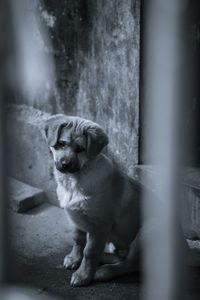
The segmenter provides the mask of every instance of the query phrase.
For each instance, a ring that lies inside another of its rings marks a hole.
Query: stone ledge
[[[181,180],[182,184],[181,191],[181,204],[180,202],[181,221],[185,236],[189,239],[200,239],[200,169],[196,168],[184,168],[181,175]],[[158,195],[161,194],[162,196],[161,185],[161,181],[158,167],[149,165],[140,165],[135,167],[134,174],[135,179],[147,186]]]
[[[50,152],[47,145],[44,134],[44,121],[50,116],[49,114],[25,105],[12,105],[8,107],[7,120],[7,134],[8,138],[7,149],[7,159],[9,162],[8,175],[15,178],[20,181],[24,182],[43,190],[48,201],[54,205],[58,205],[56,193],[56,188],[53,173],[53,163]]]
[[[45,201],[45,197],[44,192],[40,189],[31,186],[17,180],[13,178],[8,178],[8,187],[9,203],[9,207],[14,211],[20,213],[24,212],[41,204]]]
[[[136,165],[134,169],[134,175],[136,179],[150,186],[154,189],[159,188],[160,184],[160,174],[159,169],[157,166],[149,165]],[[200,168],[196,168],[186,167],[188,168],[183,168],[182,172],[180,175],[181,177],[181,181],[183,185],[196,189],[197,192],[200,191]]]

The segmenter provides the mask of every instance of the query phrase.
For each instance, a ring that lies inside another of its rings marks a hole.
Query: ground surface
[[[45,204],[32,210],[25,214],[21,214],[11,213],[11,219],[12,223],[10,228],[11,236],[11,258],[10,263],[12,274],[12,283],[34,288],[36,294],[41,295],[53,295],[53,299],[60,297],[63,299],[75,299],[79,300],[92,299],[109,299],[113,300],[130,299],[140,299],[142,282],[141,277],[137,274],[132,275],[106,283],[94,283],[88,287],[76,288],[70,287],[70,280],[72,272],[63,269],[62,264],[64,257],[70,250],[72,243],[72,239],[69,226],[64,211],[56,207]],[[186,299],[193,300],[199,299],[200,291],[200,271],[197,269],[191,271],[189,279],[190,283],[184,293],[187,296]]]

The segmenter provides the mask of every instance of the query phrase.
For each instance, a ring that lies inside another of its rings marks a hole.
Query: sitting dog
[[[139,256],[141,238],[156,225],[147,226],[145,230],[141,231],[141,216],[140,212],[141,202],[140,195],[142,190],[140,184],[125,174],[114,160],[102,153],[103,148],[108,144],[108,137],[101,127],[96,123],[77,117],[66,116],[60,114],[53,116],[46,121],[45,132],[47,141],[52,153],[55,164],[55,176],[57,183],[57,193],[60,204],[67,212],[74,226],[74,243],[71,253],[66,256],[64,260],[64,266],[68,269],[77,269],[73,274],[71,280],[71,286],[80,286],[87,285],[94,279],[101,281],[106,280],[132,272],[136,269]],[[106,243],[112,243],[115,248],[115,255],[111,256],[103,254]],[[155,211],[150,213],[150,219],[154,220]],[[102,260],[109,263],[100,266]]]

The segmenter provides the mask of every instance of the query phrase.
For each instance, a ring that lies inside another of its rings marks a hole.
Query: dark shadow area
[[[65,270],[62,265],[65,255],[70,251],[72,243],[69,224],[66,221],[66,216],[63,210],[51,206],[43,205],[38,208],[31,210],[27,215],[21,214],[11,213],[11,241],[10,262],[9,262],[11,273],[10,283],[14,285],[18,284],[24,286],[34,288],[38,291],[38,294],[48,293],[51,295],[61,296],[65,299],[78,299],[82,300],[87,299],[139,299],[141,282],[139,274],[137,273],[104,283],[93,282],[89,287],[74,288],[70,286],[70,282],[72,271]]]
[[[61,267],[56,266],[60,264],[60,257],[62,257],[63,253],[59,256],[53,255],[45,259],[23,260],[15,266],[20,269],[21,276],[18,276],[17,279],[13,280],[13,283],[21,284],[25,284],[27,286],[37,288],[43,291],[57,295],[62,297],[65,299],[96,299],[139,299],[140,287],[138,275],[127,276],[127,277],[106,283],[94,283],[87,287],[76,288],[70,287],[70,279],[73,271],[66,271]]]

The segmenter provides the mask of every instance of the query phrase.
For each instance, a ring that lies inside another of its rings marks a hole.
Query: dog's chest
[[[72,222],[77,227],[86,232],[89,232],[99,219],[101,215],[98,203],[97,203],[92,195],[87,193],[81,185],[81,182],[76,181],[76,179],[67,176],[65,177],[60,177],[57,181],[58,185],[57,190],[58,197],[61,207],[65,208]]]
[[[69,176],[62,176],[64,177],[59,177],[57,181],[58,185],[57,188],[57,193],[58,197],[61,207],[62,207],[68,210],[84,210],[87,205],[88,199],[89,201],[89,196],[85,194],[84,190],[79,186],[77,180],[74,178]]]

